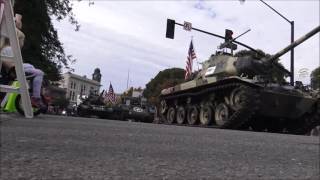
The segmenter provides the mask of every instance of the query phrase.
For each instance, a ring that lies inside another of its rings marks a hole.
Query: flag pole
[[[127,88],[126,88],[128,91],[129,81],[129,75],[130,69],[128,69],[127,80]]]

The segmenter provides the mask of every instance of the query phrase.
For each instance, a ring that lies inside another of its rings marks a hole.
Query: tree
[[[314,89],[320,89],[320,65],[319,67],[312,71],[311,76],[310,74],[311,80],[311,87]]]
[[[262,59],[263,58],[268,58],[272,56],[269,54],[267,54],[261,50],[258,49],[257,51],[260,53],[253,52],[255,51],[247,50],[242,50],[235,53],[235,56],[240,57],[246,56],[250,56],[257,61]],[[286,82],[285,77],[285,72],[282,71],[278,68],[274,66],[269,70],[269,71],[271,75],[271,78],[276,82],[282,83]],[[275,64],[276,62],[279,66],[283,67],[283,65],[279,62],[280,60],[279,58],[275,60]]]
[[[22,20],[23,24],[22,31],[26,34],[25,44],[22,50],[22,55],[25,62],[33,64],[34,66],[43,70],[46,74],[48,79],[53,80],[59,80],[62,68],[64,67],[71,70],[70,65],[76,61],[71,55],[66,55],[64,51],[63,44],[59,40],[57,32],[52,23],[52,19],[51,18],[55,17],[59,21],[63,19],[68,18],[70,23],[75,25],[75,30],[78,31],[80,26],[76,20],[72,11],[72,0],[15,0],[20,1],[23,7],[23,18]],[[90,0],[89,3],[93,3]]]
[[[184,82],[185,69],[175,68],[170,68],[172,69],[167,69],[159,72],[155,77],[156,78],[151,79],[146,85],[146,87],[143,93],[143,96],[147,98],[150,103],[154,104],[154,105],[158,103],[158,97],[160,94],[162,89],[164,89],[178,84]]]
[[[127,96],[131,97],[133,95],[133,91],[137,91],[141,92],[144,90],[140,87],[137,88],[131,87],[129,89],[124,92],[121,96],[124,97],[129,97]]]

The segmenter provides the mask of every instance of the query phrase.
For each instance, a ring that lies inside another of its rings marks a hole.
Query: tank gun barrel
[[[295,47],[299,45],[314,35],[320,31],[320,26],[319,26],[315,28],[309,32],[292,43],[286,47],[269,58],[268,61],[274,62],[272,61],[274,61],[278,58],[286,53]]]

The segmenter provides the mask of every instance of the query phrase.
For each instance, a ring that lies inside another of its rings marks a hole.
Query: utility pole
[[[291,28],[291,41],[289,42],[293,43],[294,41],[294,21],[291,21],[289,20],[279,12],[272,7],[264,1],[262,0],[260,0],[260,1],[284,19],[290,24]],[[290,74],[291,72],[290,77],[290,83],[293,87],[294,83],[294,48],[292,48],[292,50],[290,52]],[[241,0],[239,1],[243,3],[246,0]]]

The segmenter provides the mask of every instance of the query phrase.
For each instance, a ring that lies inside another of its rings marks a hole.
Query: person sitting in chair
[[[41,89],[44,73],[39,69],[37,69],[32,65],[28,63],[23,63],[23,68],[25,73],[29,74],[34,77],[32,87],[33,85],[33,90],[31,98],[31,102],[33,106],[45,109],[47,107],[42,103],[41,98]],[[15,0],[17,1],[13,1],[15,17],[15,23],[18,41],[20,48],[22,48],[24,44],[25,36],[23,32],[21,31],[22,29],[22,17],[25,5],[24,3],[28,3],[27,1],[23,0]],[[0,52],[1,56],[13,56],[13,51],[11,46],[10,45],[10,41],[8,37],[6,37],[2,36],[1,38],[0,36]],[[10,78],[9,79],[13,80],[16,78],[15,67],[14,63],[5,61],[2,64],[1,74],[5,75]]]
[[[47,107],[42,103],[41,98],[41,89],[44,73],[39,69],[37,69],[32,65],[28,63],[23,63],[23,68],[25,73],[29,74],[34,77],[32,87],[33,85],[33,90],[31,98],[31,102],[33,106],[43,109]],[[2,74],[7,76],[8,77],[12,80],[16,78],[14,62],[3,61],[2,63],[2,67],[1,72]],[[9,38],[5,37],[0,40],[0,55],[3,56],[12,57],[13,53],[12,49],[10,45]]]

